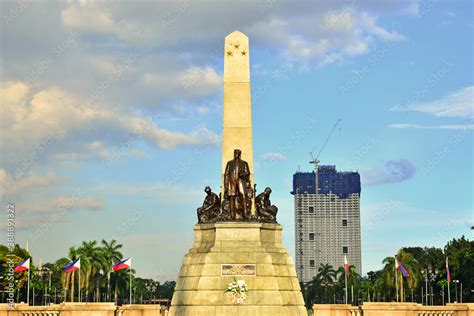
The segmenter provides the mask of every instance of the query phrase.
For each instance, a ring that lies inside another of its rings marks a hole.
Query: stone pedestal
[[[194,229],[195,236],[194,245],[184,257],[182,265],[171,304],[170,315],[286,315],[290,316],[307,315],[303,299],[292,259],[282,245],[282,227],[278,224],[246,223],[237,222],[233,223],[197,224]],[[246,301],[239,305],[235,305],[230,301],[229,293],[224,293],[224,289],[235,278],[245,280],[249,290]]]

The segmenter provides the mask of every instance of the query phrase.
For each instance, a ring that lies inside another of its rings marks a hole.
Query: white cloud
[[[377,40],[386,41],[396,41],[405,40],[404,36],[396,32],[384,28],[377,24],[378,15],[366,12],[357,6],[349,6],[343,7],[339,6],[321,5],[320,10],[315,10],[314,6],[302,9],[306,12],[294,15],[278,12],[282,15],[273,17],[268,21],[264,20],[250,27],[250,34],[255,36],[259,40],[280,49],[284,56],[294,57],[304,64],[323,65],[345,60],[368,53]],[[268,29],[272,29],[272,35],[268,34]]]
[[[276,152],[269,152],[264,154],[263,155],[262,153],[261,158],[267,161],[277,161],[286,160],[286,158],[282,153]]]
[[[90,156],[100,159],[110,158],[110,150],[116,147],[126,146],[128,150],[134,141],[142,141],[158,149],[169,149],[184,146],[197,146],[205,144],[217,145],[219,141],[219,136],[206,128],[202,127],[188,133],[175,132],[156,126],[148,117],[134,113],[129,110],[104,104],[89,104],[77,96],[58,87],[51,87],[26,95],[29,87],[20,82],[6,82],[0,98],[1,102],[8,105],[9,114],[4,116],[0,117],[2,141],[0,147],[3,154],[1,163],[11,169],[24,157],[28,157],[33,148],[46,140],[59,130],[62,137],[57,137],[51,142],[45,144],[36,154],[34,162],[39,162],[53,156],[63,157],[69,153],[77,153],[79,159],[84,159]]]
[[[415,111],[433,115],[437,117],[446,117],[474,119],[474,86],[469,86],[464,88],[457,90],[442,98],[431,102],[421,103],[405,107],[396,106],[391,109],[391,111],[405,112],[410,111]]]
[[[21,192],[24,192],[34,188],[43,187],[50,187],[58,182],[58,176],[54,173],[51,172],[44,175],[35,173],[17,179],[15,175],[11,176],[7,173],[5,169],[0,168],[0,188],[2,196],[13,196]]]
[[[197,4],[190,1],[122,1],[100,2],[89,0],[73,0],[61,3],[31,3],[26,10],[2,30],[2,36],[8,44],[2,52],[5,61],[2,71],[8,81],[27,82],[26,78],[33,78],[27,92],[18,85],[18,96],[27,101],[26,95],[37,88],[58,87],[85,99],[98,93],[96,101],[119,106],[133,112],[143,110],[154,113],[170,111],[170,105],[182,102],[184,107],[195,108],[197,104],[208,101],[222,91],[222,76],[219,70],[222,64],[222,46],[224,35],[241,28],[251,39],[252,49],[270,51],[274,55],[297,58],[302,64],[302,69],[339,62],[368,52],[377,41],[395,41],[404,38],[394,30],[379,23],[388,15],[414,14],[406,8],[416,7],[417,1],[391,2],[380,5],[372,1],[358,1],[352,6],[329,2],[310,3],[272,2],[264,1],[255,3],[250,1],[232,2],[227,1]],[[110,75],[123,67],[124,61],[129,54],[135,56],[134,61],[116,76]],[[1,114],[27,115],[18,109],[12,112],[6,106]],[[7,3],[4,10],[9,11],[14,3]],[[39,67],[47,60],[46,67]]]
[[[236,29],[241,29],[249,35],[257,46],[270,44],[272,50],[279,50],[282,54],[305,59],[302,61],[318,64],[331,62],[366,53],[374,40],[397,41],[404,39],[403,35],[383,27],[376,23],[383,14],[414,14],[417,7],[417,1],[407,1],[401,4],[389,3],[382,6],[369,1],[362,1],[347,5],[329,2],[317,3],[302,3],[296,4],[285,1],[276,3],[230,2],[226,1],[198,4],[186,1],[161,1],[157,3],[138,1],[132,4],[122,3],[105,6],[93,1],[71,1],[61,12],[62,23],[66,28],[102,36],[108,36],[134,45],[147,46],[159,46],[166,50],[179,48],[200,53],[197,49],[211,46],[216,47],[215,43],[221,42],[225,35]]]
[[[70,1],[69,6],[64,9],[61,13],[62,20],[65,26],[79,29],[87,31],[116,32],[117,30],[117,26],[113,20],[111,14],[104,5],[92,0],[82,0],[78,1]]]
[[[394,31],[389,31],[377,25],[377,17],[364,12],[361,15],[360,19],[360,23],[367,32],[368,33],[387,41],[397,41],[406,40],[405,36],[402,35]]]
[[[398,124],[392,124],[388,127],[402,129],[408,128],[425,129],[442,129],[455,130],[459,130],[474,129],[474,124],[456,124],[446,125],[426,126],[414,124],[409,124],[402,123]]]
[[[62,196],[55,199],[46,202],[34,204],[36,205],[30,205],[29,210],[35,212],[56,212],[63,208],[69,211],[74,210],[82,210],[97,211],[104,210],[105,206],[105,201],[101,199],[97,198],[79,198],[72,196]]]
[[[209,112],[209,108],[205,106],[198,106],[196,110],[198,114],[203,115],[207,114]]]
[[[20,214],[16,214],[15,225],[15,230],[21,230],[38,229],[39,226],[45,218],[44,214],[34,213],[22,213]],[[55,223],[63,223],[65,219],[61,216],[55,216]],[[0,224],[0,230],[6,230],[7,226],[7,221],[2,221]]]
[[[200,203],[205,195],[204,188],[200,189],[172,183],[171,179],[168,181],[158,181],[137,183],[132,185],[124,183],[100,183],[91,189],[99,194],[112,194],[124,196],[140,196],[140,198],[149,199],[159,202],[160,208],[177,207],[193,205],[197,203]]]
[[[5,82],[0,88],[0,100],[2,101],[2,105],[0,108],[0,127],[5,128],[9,127],[11,123],[21,119],[28,114],[27,108],[25,104],[26,97],[29,91],[29,87],[26,83],[22,82],[13,82]]]
[[[221,90],[222,86],[222,76],[218,75],[215,70],[209,67],[204,68],[200,67],[191,67],[179,73],[166,74],[156,73],[147,73],[142,76],[145,84],[161,90],[168,91],[168,93],[173,90],[176,94],[185,93],[194,97],[199,97],[212,95]]]

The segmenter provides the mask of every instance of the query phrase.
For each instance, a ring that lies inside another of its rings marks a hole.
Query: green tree
[[[71,277],[70,273],[66,273],[64,272],[64,268],[71,263],[70,259],[65,257],[65,258],[58,259],[54,264],[54,269],[55,273],[53,275],[53,279],[59,278],[59,282],[55,283],[58,289],[62,289],[63,297],[63,301],[64,301],[68,300],[66,296],[68,292],[70,284],[70,277]]]
[[[350,265],[349,267],[348,282],[347,286],[348,292],[348,302],[353,302],[354,298],[352,293],[355,291],[356,293],[359,289],[361,280],[361,276],[357,273],[356,267],[354,265]],[[345,271],[344,267],[339,267],[339,268],[336,272],[336,277],[338,281],[338,288],[345,291]]]
[[[171,299],[173,295],[176,284],[176,282],[174,281],[165,281],[161,287],[160,288],[158,293],[160,298],[166,298]]]
[[[405,279],[402,274],[401,270],[395,270],[395,257],[387,257],[382,261],[385,265],[384,270],[382,277],[384,278],[386,288],[392,289],[396,289],[395,278],[395,272],[397,275],[396,279],[398,280],[399,298],[401,302],[405,302],[405,283],[404,281]],[[412,254],[405,251],[401,249],[396,256],[398,260],[406,269],[410,274],[410,276],[406,278],[406,284],[409,289],[413,292],[418,285],[421,278],[421,275],[419,265]]]
[[[0,276],[2,276],[2,288],[9,288],[9,284],[11,281],[9,278],[9,268],[17,266],[21,262],[31,257],[28,251],[16,244],[14,248],[10,250],[9,248],[3,245],[0,245]],[[13,281],[16,289],[21,289],[26,285],[27,281],[28,271],[22,271],[24,272],[15,273]],[[22,300],[26,301],[26,289],[21,294]],[[19,299],[20,291],[18,290],[17,295],[17,302]],[[30,268],[33,268],[33,263],[31,259],[30,264]],[[7,257],[7,255],[14,255],[11,257]]]
[[[382,262],[384,265],[384,267],[381,274],[380,275],[380,280],[379,284],[380,288],[386,290],[386,295],[389,300],[394,298],[392,297],[393,293],[397,293],[395,291],[396,287],[395,280],[395,260],[393,256],[389,256],[389,257],[384,258]]]
[[[412,254],[401,249],[397,255],[398,259],[409,272],[410,276],[406,278],[406,283],[408,288],[411,292],[411,301],[413,301],[414,293],[415,289],[417,288],[419,283],[421,279],[421,272],[419,264]],[[401,271],[399,271],[400,281],[401,287],[400,285],[400,290],[402,301],[405,301],[405,294],[403,286],[403,277]]]
[[[303,285],[302,288],[304,288],[304,297],[306,304],[307,307],[310,308],[312,304],[316,302],[318,298],[322,297],[320,295],[322,287],[321,288],[320,282],[317,276],[314,276],[312,280]]]
[[[362,300],[365,301],[369,302],[373,301],[374,291],[374,283],[368,278],[362,278],[360,287],[362,294]],[[371,292],[372,294],[372,299],[371,296]]]
[[[85,301],[89,301],[89,296],[90,280],[98,279],[98,275],[102,269],[106,266],[105,262],[104,253],[103,249],[97,245],[97,241],[88,241],[90,242],[83,241],[81,246],[78,250],[81,258],[81,266],[84,265],[85,275],[81,287],[84,287],[86,292],[85,295]],[[98,288],[96,292],[99,292]]]
[[[102,240],[102,246],[104,266],[104,270],[107,274],[107,300],[110,301],[111,297],[110,298],[111,279],[112,265],[123,257],[120,251],[123,245],[118,244],[116,240],[112,240],[109,242]]]
[[[463,293],[460,294],[463,296],[463,301],[474,301],[474,250],[474,241],[470,241],[463,236],[461,238],[452,240],[448,242],[444,249],[445,253],[449,258],[449,264],[451,275],[453,280],[460,280],[463,285]]]
[[[321,285],[324,289],[324,299],[325,303],[330,303],[329,289],[333,284],[336,278],[336,272],[332,266],[333,265],[327,264],[321,264],[318,270],[317,278]]]
[[[138,278],[138,276],[135,280],[135,286],[134,284],[136,300],[139,300],[141,304],[145,300],[147,300],[150,302],[156,295],[157,294],[160,287],[160,285],[158,281],[154,281],[153,279],[148,279]]]
[[[76,271],[74,271],[67,273],[63,273],[63,283],[65,286],[66,292],[70,292],[70,302],[74,302],[75,288],[75,277]],[[69,248],[68,257],[60,259],[63,262],[69,264],[79,259],[79,252],[77,248],[73,246]],[[82,261],[81,263],[81,271],[82,269]]]
[[[446,300],[445,299],[445,287],[447,287],[449,285],[447,280],[445,279],[440,279],[437,283],[440,288],[441,286],[442,295],[441,293],[442,301],[442,305],[445,305]]]
[[[123,270],[114,271],[111,277],[111,284],[114,289],[114,300],[117,305],[121,301],[128,301],[129,296],[130,276],[130,269],[121,269]],[[134,279],[135,270],[131,269],[132,277],[132,284]]]

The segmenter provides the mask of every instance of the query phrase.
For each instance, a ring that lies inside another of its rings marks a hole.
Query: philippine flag
[[[401,270],[403,277],[407,278],[411,276],[410,275],[409,273],[402,264],[398,261],[396,257],[395,258],[396,268],[397,270]]]
[[[446,257],[446,271],[447,277],[446,275],[448,283],[452,282],[451,281],[451,276],[449,268],[448,259],[448,257]]]
[[[15,273],[25,271],[30,269],[30,258],[27,259],[23,261],[14,268],[13,272]]]
[[[346,255],[344,255],[344,268],[347,274],[349,274],[350,270],[349,271],[349,266]]]
[[[113,271],[116,271],[129,268],[130,266],[131,268],[131,258],[129,258],[124,260],[123,260],[113,265]]]
[[[71,272],[77,270],[79,270],[81,266],[80,265],[80,259],[77,260],[64,268],[64,271],[67,272]]]

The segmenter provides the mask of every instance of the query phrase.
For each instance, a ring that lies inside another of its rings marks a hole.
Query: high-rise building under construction
[[[361,189],[359,172],[338,172],[335,166],[328,166],[322,165],[318,167],[318,172],[296,172],[293,176],[293,188],[295,215],[296,270],[300,282],[308,282],[316,275],[321,264],[329,263],[336,269],[342,266],[345,254],[350,265],[354,265],[358,273],[361,273],[360,195]]]

